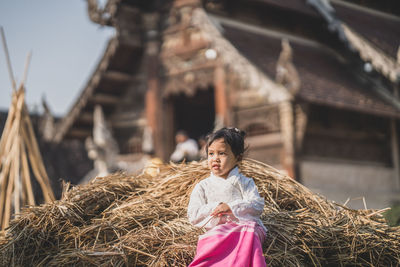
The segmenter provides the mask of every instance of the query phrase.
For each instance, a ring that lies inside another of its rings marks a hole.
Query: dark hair
[[[188,134],[187,131],[180,129],[182,130],[178,130],[176,133],[176,135],[180,135],[187,136],[188,138]]]
[[[237,158],[238,156],[238,160],[241,160],[243,155],[245,151],[244,140],[244,138],[246,134],[245,132],[237,128],[231,127],[227,128],[222,128],[213,133],[212,133],[207,136],[206,152],[208,155],[208,149],[209,147],[215,140],[223,138],[225,143],[229,145],[233,153]]]

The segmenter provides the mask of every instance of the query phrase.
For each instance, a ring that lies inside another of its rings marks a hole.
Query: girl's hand
[[[216,216],[220,216],[224,214],[232,214],[232,212],[229,206],[225,203],[222,203],[220,204],[215,208],[211,214],[211,216],[215,217]]]

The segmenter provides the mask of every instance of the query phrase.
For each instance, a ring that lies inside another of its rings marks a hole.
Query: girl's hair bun
[[[228,128],[228,129],[233,131],[238,134],[243,138],[246,136],[246,132],[235,127],[232,127]]]

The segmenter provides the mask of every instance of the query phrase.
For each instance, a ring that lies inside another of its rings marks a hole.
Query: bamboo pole
[[[32,52],[29,52],[25,61],[25,64],[23,77],[21,81],[21,86],[25,88],[25,86],[27,78],[29,68]]]
[[[14,181],[14,190],[13,194],[14,198],[14,213],[16,216],[20,213],[20,209],[21,191],[21,186],[20,165],[20,136],[18,135],[16,136],[15,137],[15,145],[16,143],[15,155],[13,163],[14,167],[14,173],[13,177]]]
[[[50,202],[54,200],[54,196],[52,191],[50,187],[46,184],[45,179],[42,175],[40,169],[37,162],[37,158],[33,152],[32,144],[26,141],[28,140],[29,141],[28,133],[25,131],[28,129],[22,128],[22,134],[27,146],[27,154],[31,164],[32,170],[35,176],[37,181],[38,181],[43,193],[44,198],[46,202]]]
[[[10,177],[8,180],[6,192],[4,208],[4,215],[2,225],[2,231],[4,232],[5,229],[9,226],[9,222],[11,217],[11,196],[14,184],[14,180],[13,178],[15,174],[15,168],[10,168]],[[19,145],[15,142],[13,148],[12,153],[12,157],[15,158],[14,154],[16,153],[17,147]],[[15,161],[11,161],[11,166],[14,167]]]
[[[12,97],[12,103],[10,107],[5,125],[3,131],[2,136],[0,140],[0,160],[3,156],[3,154],[6,141],[9,135],[9,132],[14,118],[18,99],[17,94],[16,92],[13,92]]]
[[[10,157],[10,151],[8,151],[5,155],[1,162],[1,166],[0,179],[0,183],[2,183],[3,179],[5,179],[6,172],[8,172],[7,169],[8,165],[9,166],[11,158]]]
[[[12,120],[11,128],[8,134],[8,138],[5,141],[4,150],[9,152],[13,142],[12,136],[13,137],[17,134],[20,127],[20,124],[21,112],[24,102],[24,92],[20,89],[17,93],[17,98],[15,114],[14,118]]]
[[[12,128],[13,122],[17,111],[15,107],[17,107],[23,103],[24,103],[24,97],[21,98],[20,95],[23,94],[24,96],[24,84],[27,78],[28,69],[30,62],[31,57],[31,53],[29,53],[25,62],[25,66],[23,79],[18,91],[15,88],[15,81],[13,75],[12,69],[6,42],[5,40],[4,31],[1,26],[1,32],[4,50],[6,55],[9,72],[11,81],[14,82],[12,98],[12,102],[9,110],[7,118],[0,141],[0,161],[4,151],[4,147],[6,144],[7,137],[9,136],[9,132]]]
[[[53,194],[48,176],[44,166],[42,157],[39,148],[38,144],[35,138],[35,136],[31,122],[29,117],[26,113],[26,105],[23,110],[24,114],[26,114],[25,118],[26,128],[28,132],[25,139],[30,141],[28,142],[26,143],[30,145],[27,147],[31,149],[31,151],[34,160],[31,160],[31,165],[33,163],[38,166],[37,167],[41,177],[42,177],[45,186],[48,193],[48,198],[45,202],[50,202],[55,200],[54,194]],[[29,156],[30,152],[28,148],[28,154]],[[30,136],[30,140],[29,139]]]
[[[15,155],[16,145],[19,146],[15,139],[18,135],[20,126],[21,118],[21,110],[23,105],[23,99],[24,95],[22,90],[19,90],[16,94],[16,101],[15,114],[14,118],[10,118],[12,122],[10,129],[4,139],[5,140],[5,144],[3,148],[4,155],[6,155],[6,159],[3,165],[3,161],[2,164],[1,181],[2,179],[0,198],[0,222],[3,231],[8,223],[10,216],[10,197],[12,186],[14,182],[15,168],[16,167],[12,168],[13,164],[13,161],[15,161]]]
[[[16,84],[13,73],[11,63],[9,54],[6,40],[3,27],[0,27],[1,35],[2,39],[3,47],[5,54],[8,70],[10,80],[12,85],[13,91],[16,91]]]
[[[22,176],[28,176],[28,182],[30,178],[29,171],[29,166],[26,172],[26,168],[21,168],[21,162],[23,154],[24,148],[23,144],[24,144],[23,140],[19,134],[16,138],[19,145],[18,150],[18,155],[14,160],[16,161],[17,169],[16,167],[17,172],[15,178],[14,176],[15,181],[14,200],[14,212],[17,216],[20,211],[20,201],[22,200],[23,204],[26,204],[26,200],[25,195],[27,195],[29,191],[26,184],[24,187],[22,183],[27,181],[22,179],[21,180]],[[26,59],[25,63],[24,74],[20,86],[20,90],[24,93],[24,86],[27,79],[27,75],[28,73],[31,56],[31,52],[29,52]],[[19,127],[24,127],[24,120],[22,117],[22,123]],[[22,113],[25,108],[25,100],[24,103]],[[26,194],[23,192],[26,187]],[[31,186],[29,182],[30,189],[31,191]],[[24,115],[26,114],[21,114]]]
[[[26,206],[27,204],[27,194],[26,189],[24,176],[22,162],[22,152],[20,149],[20,184],[21,182],[20,198],[22,207]],[[21,145],[21,142],[20,143]]]
[[[11,152],[8,156],[2,169],[1,174],[0,201],[0,225],[2,224],[3,218],[4,217],[3,214],[5,208],[6,196],[6,192],[7,188],[6,186],[8,183],[9,178],[10,180],[10,175],[9,175],[11,164]]]
[[[18,153],[20,145],[18,141],[18,137],[20,133],[21,119],[21,112],[23,107],[24,101],[24,96],[23,87],[21,86],[17,93],[17,104],[15,117],[12,124],[13,128],[10,132],[8,136],[8,140],[11,145],[10,154],[10,158],[9,177],[6,186],[2,188],[2,191],[5,191],[4,205],[3,212],[2,224],[1,226],[3,231],[8,227],[11,216],[11,196],[13,189],[14,185],[19,174],[19,153]],[[14,202],[15,207],[19,209],[19,201],[18,197],[14,197],[15,204]],[[7,144],[6,147],[7,150]]]
[[[26,194],[27,194],[27,204],[32,206],[35,205],[34,195],[33,193],[29,168],[26,152],[26,149],[24,144],[24,140],[22,139],[20,144],[21,146],[21,152],[22,170],[23,176]]]

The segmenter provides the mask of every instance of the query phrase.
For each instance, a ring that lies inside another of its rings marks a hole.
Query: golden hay
[[[158,165],[157,177],[151,176],[149,171],[135,177],[119,173],[107,177],[99,178],[86,185],[67,188],[61,200],[38,207],[26,208],[19,217],[13,220],[5,238],[0,241],[1,266],[144,266],[187,266],[194,254],[198,235],[202,232],[190,225],[186,218],[186,209],[189,195],[194,185],[210,173],[201,161],[188,164],[176,164]],[[249,177],[253,177],[266,203],[262,219],[269,232],[264,248],[268,266],[400,266],[400,228],[389,228],[379,212],[371,210],[353,210],[331,203],[310,191],[299,183],[264,164],[251,160],[244,160],[240,167],[241,171]]]

